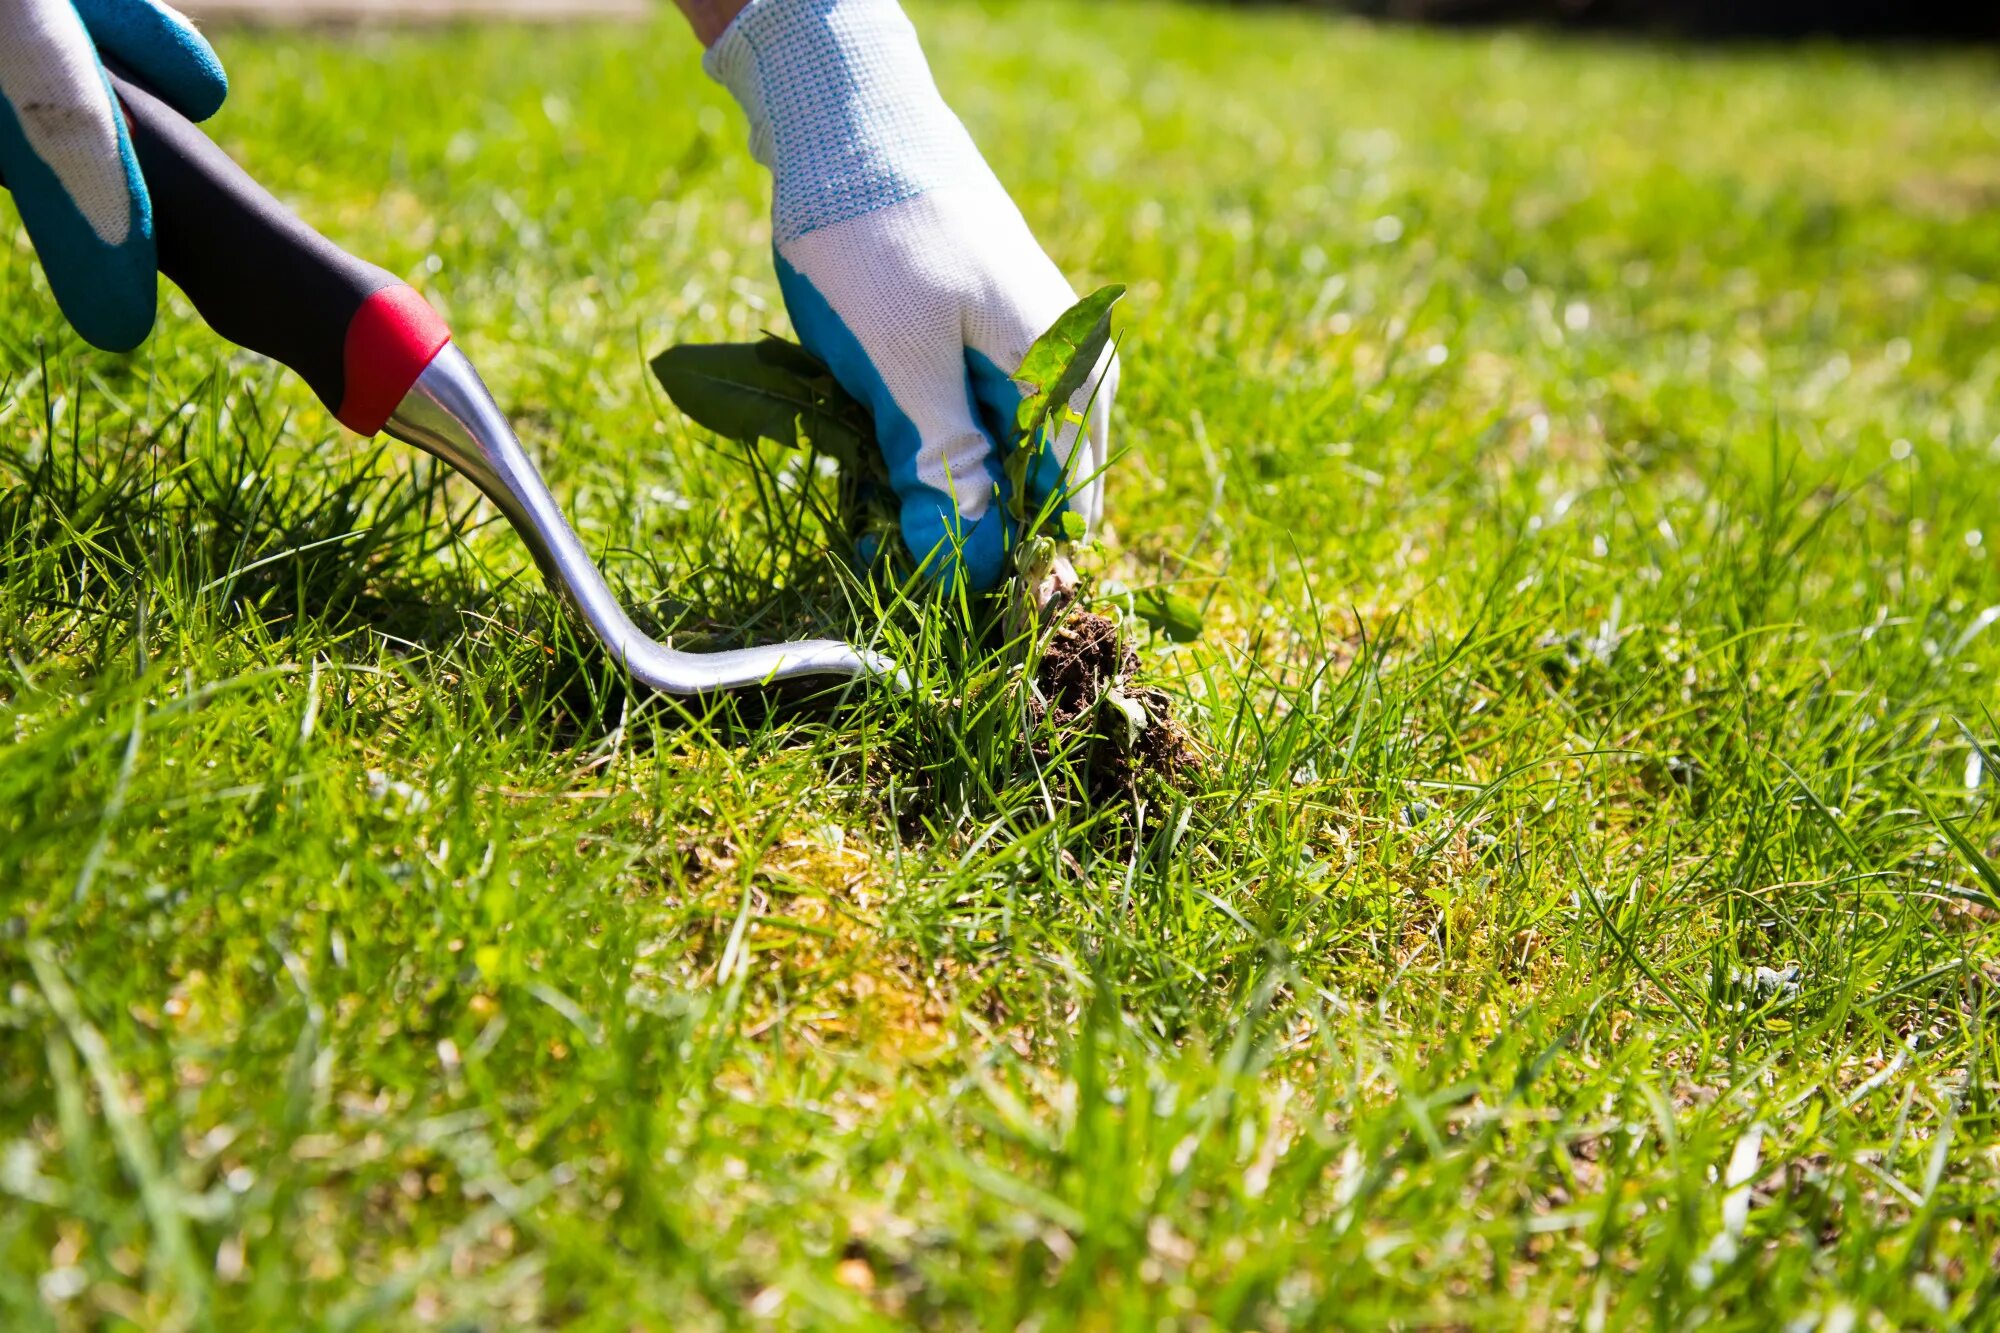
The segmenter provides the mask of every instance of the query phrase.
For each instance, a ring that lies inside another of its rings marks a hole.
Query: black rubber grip
[[[151,197],[160,270],[179,286],[214,330],[236,344],[275,359],[300,374],[332,412],[338,413],[346,396],[346,339],[356,314],[371,295],[401,281],[386,270],[353,257],[309,227],[254,180],[196,126],[160,100],[114,70],[111,83],[125,107],[133,145]]]

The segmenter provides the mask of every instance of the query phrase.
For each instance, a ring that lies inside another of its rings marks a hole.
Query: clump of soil
[[[1060,612],[1062,618],[1050,635],[1035,674],[1036,690],[1029,703],[1030,721],[1038,730],[1045,719],[1061,734],[1085,736],[1081,751],[1085,794],[1092,803],[1129,800],[1150,782],[1163,781],[1172,786],[1199,763],[1192,739],[1174,715],[1169,695],[1138,680],[1139,656],[1114,619],[1071,606]],[[1123,711],[1108,696],[1113,690],[1144,709],[1147,725],[1134,737]],[[1036,743],[1037,756],[1046,760],[1054,746],[1046,736]]]
[[[1108,617],[1071,609],[1051,635],[1037,672],[1037,684],[1057,726],[1070,726],[1094,712],[1105,690],[1128,679],[1136,673],[1139,665],[1136,650],[1123,641],[1117,623]]]

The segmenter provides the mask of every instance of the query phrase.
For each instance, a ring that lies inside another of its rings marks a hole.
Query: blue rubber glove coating
[[[921,481],[917,468],[923,441],[919,429],[894,396],[855,335],[814,285],[779,254],[774,258],[781,291],[801,343],[827,364],[840,384],[869,407],[898,504],[900,524],[907,547],[925,575],[950,588],[961,573],[973,591],[996,586],[1005,575],[1007,558],[1015,533],[1005,504],[1006,486],[996,442],[977,475],[955,480],[955,487],[983,487],[999,498],[977,520],[966,522],[957,498]],[[1005,421],[1021,399],[1018,387],[988,359],[972,351],[965,372],[965,392],[972,415],[991,442],[998,438],[986,405],[1007,402]]]
[[[227,79],[215,52],[184,17],[154,0],[11,0],[20,6],[0,24],[0,98],[0,175],[10,189],[63,312],[86,341],[117,352],[137,346],[151,330],[156,307],[157,271],[150,203],[122,116],[104,74],[100,56],[109,56],[190,119],[205,119],[227,98]]]
[[[1076,296],[935,86],[915,32],[895,0],[750,0],[710,50],[705,67],[735,95],[750,121],[752,152],[773,174],[773,241],[780,287],[799,338],[874,415],[879,444],[897,501],[904,544],[928,577],[949,588],[991,589],[1008,575],[1016,535],[1004,478],[1020,391],[1010,378],[1036,338],[1073,305]],[[1110,355],[1070,407],[1098,404],[1087,428],[1071,417],[1027,475],[1027,511],[1071,507],[1087,529],[1101,517],[1104,464],[1109,456],[1107,416],[1117,380]]]

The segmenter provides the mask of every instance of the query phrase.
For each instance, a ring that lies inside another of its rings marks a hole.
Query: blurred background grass
[[[0,722],[0,1305],[10,1326],[606,1326],[1320,1327],[1371,1323],[1972,1326],[1994,1295],[1993,914],[1996,413],[2000,119],[1990,51],[1675,46],[1378,25],[1301,10],[1037,1],[911,5],[943,85],[1073,281],[1131,283],[1106,572],[1212,597],[1206,643],[1146,649],[1214,754],[1204,781],[1125,844],[1049,800],[1015,753],[969,750],[956,707],[868,698],[837,714],[645,708],[563,634],[518,549],[406,453],[357,444],[281,371],[217,344],[176,296],[136,357],[94,354],[62,329],[18,226],[5,233]],[[645,374],[660,347],[781,329],[761,172],[676,19],[632,26],[217,34],[235,89],[214,134],[306,217],[437,301],[614,573],[662,618],[721,634],[742,615],[866,634],[873,627],[816,594],[829,561],[811,542],[769,558],[753,471],[676,418]]]

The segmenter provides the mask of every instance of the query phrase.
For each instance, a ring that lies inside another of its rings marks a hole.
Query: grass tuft
[[[491,509],[419,456],[342,437],[299,384],[216,343],[177,295],[136,357],[95,354],[62,329],[19,228],[9,228],[0,366],[0,1326],[793,1327],[1977,1326],[1996,1289],[1994,1005],[2000,965],[1995,488],[1995,230],[1976,224],[1999,177],[1987,55],[1829,50],[1711,52],[1373,28],[1286,12],[1042,2],[912,8],[944,85],[1078,288],[1129,284],[1104,576],[1203,605],[1200,642],[1136,629],[1143,675],[1167,694],[1205,760],[1190,780],[1115,809],[1075,799],[1080,758],[1008,685],[1027,657],[999,609],[938,602],[851,567],[834,481],[790,451],[720,445],[678,418],[646,373],[647,350],[783,331],[758,170],[678,30],[217,36],[237,93],[215,130],[250,168],[343,244],[412,278],[444,309],[631,606],[684,647],[854,636],[912,667],[909,695],[854,688],[693,703],[637,696],[567,622]]]

